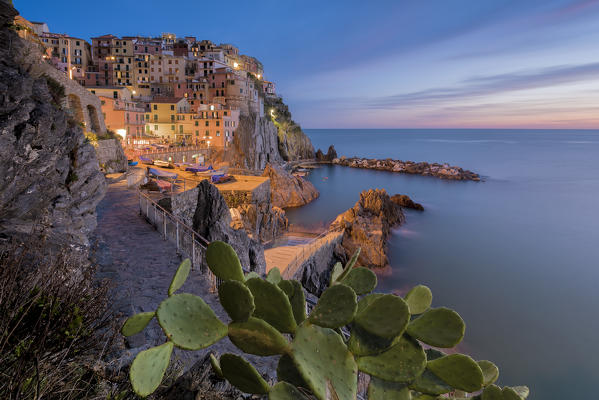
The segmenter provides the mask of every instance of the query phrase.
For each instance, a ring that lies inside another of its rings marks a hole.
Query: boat
[[[223,170],[216,170],[210,169],[208,170],[195,173],[200,176],[206,176],[221,175],[225,174],[225,171]]]
[[[201,164],[189,164],[185,169],[185,171],[188,171],[196,173],[211,171],[213,170],[213,169],[212,165],[208,166],[205,166]]]
[[[173,179],[177,179],[178,175],[177,173],[165,171],[159,169],[153,168],[148,168],[148,173],[157,177]]]
[[[215,184],[219,184],[231,181],[234,179],[233,176],[225,173],[225,174],[212,175],[211,178],[211,182]]]
[[[128,165],[130,166],[134,166],[138,165],[138,161],[130,160],[128,160]]]
[[[174,168],[173,164],[167,161],[159,160],[154,160],[153,165],[165,168],[169,168],[172,169]]]
[[[148,165],[152,165],[154,164],[154,160],[148,157],[143,156],[139,156],[139,160],[144,164]]]
[[[167,181],[156,179],[156,182],[161,192],[164,192],[172,190],[172,188],[173,184]]]

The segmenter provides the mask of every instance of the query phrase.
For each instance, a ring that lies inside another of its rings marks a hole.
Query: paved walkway
[[[102,279],[109,279],[113,285],[111,292],[112,307],[115,312],[122,313],[123,319],[136,313],[156,310],[160,302],[167,297],[167,290],[173,275],[181,260],[174,245],[163,238],[139,213],[139,202],[136,191],[127,189],[126,180],[109,185],[106,195],[97,208],[98,218],[98,225],[93,237],[96,247],[93,257],[98,265],[97,278]],[[122,348],[122,352],[117,361],[120,365],[128,364],[138,352],[164,342],[165,336],[154,319],[145,331],[128,339]],[[187,282],[179,291],[199,295],[209,304],[223,322],[228,323],[229,319],[219,303],[216,295],[210,292],[210,283],[197,270],[191,272]],[[185,370],[208,351],[241,353],[226,337],[210,349],[194,352],[176,350],[173,360],[178,359]],[[273,358],[247,356],[259,370],[263,371],[276,368],[276,364]]]

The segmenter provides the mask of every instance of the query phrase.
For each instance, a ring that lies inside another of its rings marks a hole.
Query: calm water
[[[393,130],[306,130],[316,147],[325,150],[333,142],[339,155],[451,163],[481,173],[486,182],[451,182],[433,178],[331,166],[315,170],[309,177],[321,193],[320,198],[305,207],[287,212],[292,223],[311,225],[331,220],[356,202],[360,191],[371,188],[384,188],[391,194],[407,194],[425,206],[425,213],[408,211],[406,224],[394,232],[389,244],[392,275],[379,280],[379,290],[402,292],[419,282],[432,288],[435,306],[444,305],[456,309],[468,324],[462,349],[476,358],[493,360],[500,368],[502,385],[528,384],[535,400],[596,399],[599,380],[599,287],[599,131]]]

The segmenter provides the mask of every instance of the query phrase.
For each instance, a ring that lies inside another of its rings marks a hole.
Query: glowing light
[[[124,129],[118,129],[117,128],[116,133],[124,139],[126,138],[126,133],[128,132]]]
[[[236,62],[233,63],[234,68],[238,68],[239,66],[240,65]]]
[[[261,78],[261,74],[257,74],[257,78],[260,79]]]

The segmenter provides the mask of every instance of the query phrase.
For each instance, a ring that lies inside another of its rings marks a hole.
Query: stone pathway
[[[156,310],[160,302],[167,297],[167,291],[172,277],[181,260],[174,245],[162,237],[139,213],[139,200],[136,191],[127,189],[126,181],[120,181],[109,185],[106,195],[97,208],[98,218],[98,225],[93,238],[96,246],[93,257],[98,266],[97,278],[110,280],[112,285],[110,297],[114,311],[123,315],[123,319],[136,313]],[[155,318],[143,332],[128,339],[123,343],[121,355],[117,357],[118,368],[129,364],[134,356],[141,350],[163,343],[166,339]],[[220,305],[217,296],[210,292],[210,282],[196,270],[191,272],[187,282],[178,292],[192,293],[202,297],[212,308],[223,322],[228,323],[230,320]],[[225,352],[242,354],[226,337],[211,348],[195,352],[176,350],[172,360],[179,360],[185,371],[210,350],[221,354]],[[262,372],[272,373],[276,367],[277,357],[258,357],[243,355],[249,360]]]

